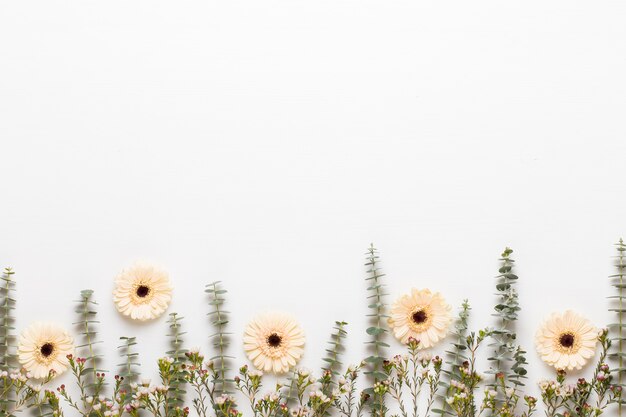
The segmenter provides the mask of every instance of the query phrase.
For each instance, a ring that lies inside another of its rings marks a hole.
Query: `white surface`
[[[350,361],[362,357],[365,323],[363,252],[372,240],[380,249],[391,300],[413,286],[442,291],[454,307],[468,296],[474,307],[474,328],[489,325],[498,255],[507,244],[516,250],[522,306],[521,340],[528,349],[533,381],[550,373],[535,355],[531,337],[543,316],[568,307],[584,312],[599,325],[612,320],[606,310],[614,242],[626,231],[624,184],[626,85],[626,2],[533,1],[276,1],[172,2],[150,1],[4,1],[0,7],[0,156],[0,264],[14,266],[19,284],[19,327],[44,317],[70,325],[78,290],[92,287],[100,304],[101,333],[111,369],[120,335],[138,335],[143,365],[150,368],[165,349],[165,316],[146,326],[122,320],[111,302],[112,280],[119,270],[139,259],[155,262],[170,271],[176,293],[170,310],[184,315],[189,345],[208,349],[205,283],[222,279],[228,290],[233,332],[239,336],[246,321],[259,311],[271,308],[294,312],[309,335],[304,365],[316,369],[334,319],[349,321]],[[237,337],[232,350],[244,362]]]

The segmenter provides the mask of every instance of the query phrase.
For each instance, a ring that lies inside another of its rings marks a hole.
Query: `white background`
[[[391,300],[412,287],[440,290],[455,308],[468,296],[474,308],[473,328],[489,326],[497,259],[505,245],[513,246],[518,265],[523,316],[519,329],[531,363],[531,381],[551,374],[534,353],[533,334],[544,315],[568,308],[583,312],[600,327],[613,319],[606,310],[614,242],[626,231],[625,183],[626,39],[626,4],[622,1],[322,1],[45,1],[3,2],[0,6],[0,264],[17,270],[20,329],[37,319],[50,319],[71,327],[75,299],[82,288],[96,290],[108,369],[115,369],[118,336],[137,335],[146,372],[154,372],[154,361],[165,349],[166,316],[148,324],[133,324],[118,315],[110,298],[115,274],[140,259],[166,267],[176,288],[171,308],[185,317],[188,345],[209,349],[204,284],[218,279],[225,282],[234,335],[232,351],[244,363],[239,338],[245,323],[259,311],[277,309],[296,314],[309,337],[303,365],[316,369],[334,319],[349,321],[349,363],[362,358],[366,312],[363,255],[371,241],[380,249]]]

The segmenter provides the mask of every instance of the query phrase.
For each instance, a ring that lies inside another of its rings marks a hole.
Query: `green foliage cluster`
[[[97,302],[93,300],[93,290],[86,289],[81,291],[75,312],[77,313],[79,321],[72,323],[76,326],[82,340],[76,347],[77,353],[86,360],[86,365],[84,369],[85,375],[85,388],[93,393],[95,390],[98,379],[97,374],[107,372],[99,367],[103,355],[99,352],[98,345],[102,343],[98,338],[97,325],[99,322],[97,319]]]
[[[369,370],[364,373],[367,375],[371,375],[375,381],[385,380],[385,375],[381,370],[382,364],[385,359],[384,352],[390,345],[383,341],[388,330],[383,326],[387,317],[386,312],[386,307],[384,299],[386,295],[382,281],[384,276],[378,264],[379,258],[378,252],[372,244],[368,249],[366,256],[366,262],[367,274],[366,281],[368,284],[367,290],[369,295],[367,297],[370,312],[367,316],[371,324],[365,331],[371,339],[366,342],[372,349],[372,354],[364,360],[369,364]]]
[[[140,369],[141,365],[139,362],[139,353],[134,350],[134,348],[137,344],[136,337],[120,337],[122,344],[118,348],[120,355],[124,360],[123,362],[118,364],[119,371],[118,375],[124,379],[121,385],[126,391],[130,391],[130,383],[136,383],[140,374]]]
[[[344,340],[347,335],[347,331],[345,330],[346,322],[340,321],[336,321],[329,341],[328,342],[329,347],[325,349],[326,354],[323,360],[324,364],[322,367],[322,371],[331,373],[333,377],[333,382],[339,374],[339,370],[343,365],[340,359],[340,355],[345,351]]]
[[[522,380],[526,377],[527,371],[525,367],[526,363],[525,352],[517,342],[517,336],[514,325],[518,318],[518,313],[521,309],[519,305],[519,298],[515,287],[518,277],[513,270],[515,261],[511,257],[513,249],[507,248],[503,252],[500,259],[501,263],[499,274],[496,278],[496,295],[499,301],[494,308],[494,316],[499,320],[496,326],[491,332],[492,342],[489,346],[494,349],[493,355],[487,359],[491,362],[490,370],[486,372],[492,375],[492,379],[488,386],[496,391],[503,382],[507,388],[511,384],[515,387],[524,385]]]
[[[215,350],[215,354],[210,358],[213,362],[217,377],[215,383],[215,393],[219,395],[228,394],[232,392],[232,379],[227,376],[231,369],[231,363],[234,357],[227,354],[227,350],[230,344],[230,337],[232,334],[226,331],[227,326],[229,322],[228,318],[229,312],[224,309],[225,297],[227,290],[223,289],[219,280],[206,285],[205,291],[209,297],[209,304],[210,310],[208,314],[214,331],[209,337]]]
[[[167,399],[167,406],[171,408],[181,407],[184,402],[184,397],[186,392],[184,388],[185,378],[180,370],[185,361],[187,350],[183,346],[184,341],[182,337],[186,332],[182,332],[182,323],[183,317],[181,317],[175,312],[169,314],[169,318],[168,322],[169,328],[169,334],[171,350],[167,351],[166,354],[173,359],[173,365],[172,367],[175,371],[169,380],[169,391],[170,395]]]
[[[385,336],[388,331],[384,326],[387,318],[385,299],[386,294],[382,280],[385,275],[382,273],[378,263],[379,259],[379,255],[377,249],[371,244],[366,253],[366,281],[368,285],[367,289],[368,293],[367,299],[370,312],[367,316],[370,322],[366,332],[371,339],[365,343],[370,347],[371,354],[364,360],[368,365],[367,369],[364,373],[372,379],[373,385],[365,391],[367,396],[371,396],[370,407],[372,417],[382,417],[386,414],[387,410],[384,400],[384,389],[381,384],[386,379],[386,375],[382,369],[383,362],[387,359],[384,355],[386,350],[390,345],[385,342]]]
[[[453,415],[452,411],[448,403],[446,402],[447,394],[450,390],[452,381],[460,381],[462,377],[460,370],[464,362],[469,361],[466,352],[470,312],[471,308],[467,299],[463,301],[456,320],[452,336],[453,340],[450,344],[451,347],[445,351],[445,360],[441,372],[441,377],[439,383],[440,389],[437,395],[440,404],[439,408],[435,408],[433,412],[440,415]]]
[[[16,366],[16,345],[15,324],[14,310],[16,306],[16,301],[13,294],[15,290],[15,282],[13,279],[14,271],[7,267],[1,275],[0,298],[0,371],[7,372]],[[0,414],[6,411],[14,401],[8,394],[0,397]],[[0,379],[0,392],[5,392],[6,389],[4,381]]]
[[[626,369],[626,294],[624,290],[626,289],[626,245],[621,238],[615,245],[617,253],[614,258],[616,273],[609,276],[612,285],[615,289],[615,294],[608,297],[611,301],[611,307],[609,311],[616,313],[617,318],[616,322],[609,325],[611,339],[614,348],[608,356],[617,364],[616,373],[616,379],[612,382],[626,390],[626,380],[625,382]],[[620,416],[623,404],[620,403],[619,408]]]

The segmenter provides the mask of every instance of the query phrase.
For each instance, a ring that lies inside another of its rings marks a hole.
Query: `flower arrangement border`
[[[41,416],[75,415],[109,417],[151,415],[157,417],[199,416],[232,417],[323,417],[334,415],[341,417],[413,417],[476,416],[529,417],[536,413],[540,402],[547,417],[597,417],[611,407],[621,416],[626,354],[626,244],[620,239],[616,246],[615,273],[609,277],[616,292],[610,298],[609,311],[615,313],[616,321],[597,331],[584,318],[571,311],[552,316],[537,334],[536,343],[541,358],[556,369],[554,379],[538,381],[541,399],[525,394],[528,364],[524,348],[518,342],[514,328],[521,310],[516,286],[518,281],[511,249],[505,248],[499,259],[501,265],[495,278],[495,326],[475,330],[470,327],[471,308],[468,299],[461,304],[453,321],[447,316],[450,309],[440,295],[416,289],[389,307],[378,251],[371,245],[365,253],[368,316],[367,339],[369,354],[361,363],[344,366],[341,358],[346,349],[347,322],[336,321],[318,374],[296,366],[305,340],[296,322],[287,317],[260,318],[247,328],[243,343],[256,370],[247,365],[233,369],[234,357],[230,354],[232,333],[228,332],[229,312],[225,310],[227,292],[219,280],[206,285],[213,352],[205,357],[198,349],[187,349],[184,340],[183,318],[174,312],[168,314],[170,348],[158,362],[159,380],[156,384],[142,378],[136,337],[120,336],[118,373],[111,379],[100,367],[97,309],[92,290],[81,291],[75,307],[80,330],[75,348],[72,336],[46,323],[26,330],[18,337],[15,327],[16,283],[13,269],[5,268],[0,285],[0,416],[13,416],[26,408]],[[143,299],[136,304],[143,309],[136,316],[143,320],[164,312],[169,302],[166,290],[159,294],[158,287],[134,288],[138,297],[150,296],[160,303],[156,310],[148,310]],[[590,377],[568,382],[566,369],[580,369],[595,353],[598,342],[600,354]],[[273,388],[264,393],[264,371],[287,371]],[[54,378],[67,367],[72,372],[75,388],[54,385]],[[390,356],[388,338],[394,336],[407,346],[404,353]],[[451,330],[448,346],[435,356],[427,351]],[[122,292],[115,294],[120,313],[133,315]],[[259,331],[280,320],[284,327],[267,336]],[[51,341],[45,346],[30,340],[44,332]],[[487,354],[488,369],[480,371],[477,358]],[[159,277],[163,289],[170,284]]]

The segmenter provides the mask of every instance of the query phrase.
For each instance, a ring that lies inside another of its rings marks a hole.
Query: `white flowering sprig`
[[[481,406],[479,416],[486,412],[491,416],[508,417],[530,417],[536,411],[537,399],[531,396],[527,395],[523,397],[525,406],[521,414],[516,413],[520,399],[520,396],[517,390],[507,384],[505,377],[501,372],[495,375],[496,384],[489,384],[485,389],[483,400]]]
[[[222,394],[215,398],[215,407],[218,414],[223,416],[230,417],[241,417],[242,413],[237,410],[237,404],[235,398],[231,395],[226,394]]]
[[[598,417],[610,404],[621,403],[622,389],[621,385],[614,385],[612,381],[615,373],[606,362],[607,353],[611,345],[611,341],[608,336],[608,330],[604,329],[600,333],[598,339],[601,345],[601,353],[594,374],[590,380],[580,377],[574,385],[565,383],[566,373],[562,370],[557,371],[556,381],[540,381],[541,396],[546,410],[546,417],[563,416],[568,417]]]
[[[419,341],[411,336],[408,341],[408,354],[404,355],[397,355],[391,360],[384,362],[383,368],[387,376],[389,383],[388,389],[391,396],[397,403],[402,417],[418,417],[418,405],[422,390],[424,386],[428,386],[430,392],[426,410],[424,415],[428,415],[434,401],[440,378],[442,361],[439,357],[432,358],[428,353],[418,351],[420,346]],[[407,390],[411,399],[412,406],[410,415],[405,406],[404,397]]]
[[[297,407],[290,410],[291,417],[322,417],[328,415],[330,411],[334,406],[343,392],[344,387],[340,385],[335,386],[333,370],[329,369],[323,370],[321,378],[317,379],[306,369],[302,368],[297,370],[294,375],[295,385],[297,391],[298,403]]]
[[[297,368],[293,373],[292,380],[287,393],[287,398],[291,398],[293,394],[296,399],[299,407],[305,406],[305,394],[310,387],[317,382],[316,379],[307,368]],[[332,374],[324,372],[328,374],[325,383],[320,380],[321,383],[327,386],[330,382]]]
[[[85,374],[90,376],[91,370],[86,367],[87,359],[68,355],[68,362],[80,393],[80,400],[74,400],[64,384],[57,388],[58,394],[52,391],[46,391],[45,396],[47,400],[47,405],[52,409],[53,415],[58,417],[63,415],[60,397],[83,417],[117,417],[127,413],[133,417],[137,417],[139,406],[135,399],[133,391],[137,387],[137,383],[126,386],[124,376],[114,375],[113,393],[110,397],[105,395],[103,391],[106,384],[106,375],[101,372],[96,372],[94,384],[90,385],[85,381]],[[89,385],[93,388],[93,396],[86,390]]]
[[[26,407],[35,406],[40,410],[45,402],[45,398],[40,395],[42,388],[42,384],[46,384],[55,376],[54,371],[51,371],[47,378],[41,383],[34,382],[30,373],[23,369],[18,370],[0,371],[0,380],[1,384],[0,397],[4,399],[13,398],[13,400],[5,404],[10,406],[0,412],[0,415],[13,415]]]
[[[113,395],[111,398],[106,397],[102,392],[105,385],[105,374],[101,372],[95,373],[93,382],[87,382],[92,373],[92,369],[86,366],[87,359],[68,355],[67,358],[72,373],[76,381],[76,385],[79,390],[80,396],[80,400],[74,400],[63,384],[57,388],[59,394],[69,406],[76,410],[81,415],[85,417],[96,415],[106,417],[113,417],[121,415],[123,404],[129,394],[120,388],[124,379],[116,374]],[[91,387],[91,392],[87,391]]]
[[[446,395],[446,402],[454,413],[459,417],[472,417],[477,414],[475,398],[475,392],[479,384],[483,379],[476,368],[477,351],[481,344],[491,333],[489,329],[479,330],[478,334],[473,332],[468,335],[465,341],[465,346],[469,353],[468,359],[462,363],[458,370],[459,380],[455,379],[451,380]]]
[[[280,385],[276,391],[267,393],[257,400],[255,406],[255,415],[258,415],[262,417],[287,417],[289,414],[288,408],[282,397],[280,390]]]
[[[369,394],[361,393],[361,395],[357,395],[357,380],[364,365],[364,363],[360,363],[359,365],[350,365],[345,373],[340,377],[339,377],[337,382],[340,395],[334,400],[334,406],[343,417],[361,417],[363,414],[365,404],[369,398]]]
[[[199,417],[207,417],[213,409],[221,417],[232,417],[242,414],[237,411],[234,399],[230,396],[225,394],[217,395],[217,388],[223,386],[222,379],[221,370],[216,370],[214,362],[210,360],[205,362],[204,357],[197,349],[192,349],[185,354],[189,362],[185,369],[184,375],[186,380],[195,390],[196,396],[192,401],[194,407]]]
[[[139,410],[145,410],[155,417],[186,417],[189,413],[189,407],[179,407],[169,408],[168,402],[170,387],[162,383],[157,385],[151,385],[150,380],[146,379],[140,384],[132,384],[133,392],[133,399],[130,403],[125,405],[125,410],[134,417],[139,416]],[[166,381],[174,375],[167,366],[168,358],[163,358],[159,360],[161,377],[162,381]]]
[[[569,397],[573,394],[574,386],[566,383],[565,382],[566,371],[557,371],[556,380],[543,380],[539,382],[542,401],[545,408],[546,417],[553,417],[562,414],[561,410],[564,408]]]
[[[339,390],[333,390],[328,396],[321,390],[314,390],[309,393],[309,399],[308,406],[311,411],[310,415],[313,417],[321,417],[326,415],[328,411],[333,405],[335,400],[339,394]]]
[[[262,380],[263,374],[261,371],[249,370],[248,366],[244,365],[239,370],[239,375],[234,378],[235,385],[236,389],[243,393],[246,398],[248,398],[250,405],[255,417],[258,417],[257,400],[257,396],[262,385]]]

